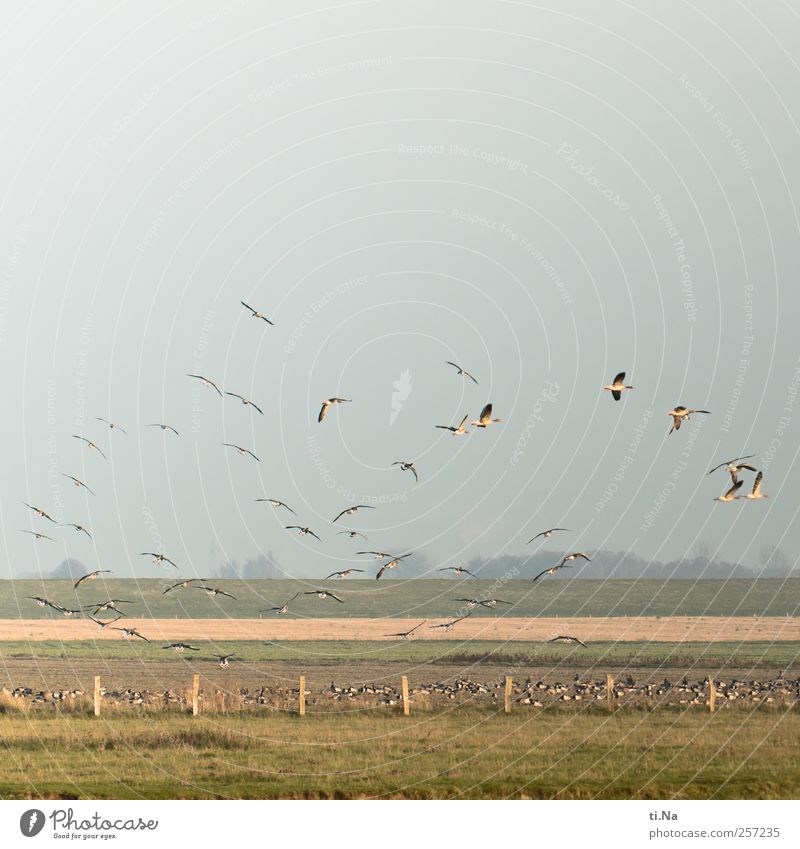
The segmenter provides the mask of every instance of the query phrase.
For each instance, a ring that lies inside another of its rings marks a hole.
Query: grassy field
[[[800,771],[795,767],[800,750],[800,715],[797,711],[739,708],[711,715],[695,710],[611,712],[597,706],[577,712],[558,709],[506,716],[492,709],[460,708],[444,714],[419,714],[406,719],[394,713],[296,717],[287,715],[204,717],[165,715],[155,724],[142,716],[117,714],[110,720],[78,716],[21,718],[0,714],[0,733],[4,755],[0,764],[0,797],[5,798],[490,798],[641,798],[645,799],[766,798],[796,799],[800,793]]]
[[[128,580],[118,579],[87,581],[75,591],[70,581],[0,580],[0,619],[61,618],[61,614],[37,606],[27,596],[44,596],[65,606],[75,608],[111,597],[133,600],[135,604],[121,606],[133,615],[155,618],[258,618],[260,609],[282,604],[298,592],[324,585],[343,597],[345,605],[311,596],[296,599],[288,617],[448,617],[462,607],[459,598],[487,598],[493,596],[512,602],[513,606],[490,610],[479,607],[472,615],[493,617],[505,612],[515,616],[669,616],[680,615],[795,616],[800,610],[800,579],[716,580],[603,580],[546,578],[536,584],[521,580],[508,581],[501,587],[488,580],[468,579],[395,581],[347,579],[322,582],[271,580],[214,580],[209,583],[235,595],[236,601],[221,597],[212,599],[198,589],[182,589],[163,596],[162,589],[179,578],[169,575],[164,579]]]
[[[714,668],[784,668],[800,664],[800,641],[685,643],[596,642],[583,649],[573,645],[523,641],[505,642],[477,641],[413,641],[398,643],[355,641],[303,641],[275,642],[247,641],[195,642],[200,651],[185,654],[179,659],[183,668],[209,661],[216,654],[235,653],[240,665],[252,666],[261,662],[282,661],[295,664],[300,672],[304,663],[337,667],[368,661],[375,664],[394,662],[458,665],[464,666],[482,663],[516,665],[614,668],[643,667],[688,668],[698,664]],[[176,663],[176,653],[164,650],[160,643],[127,642],[123,640],[95,642],[87,641],[68,642],[0,642],[0,661],[19,660],[96,660],[99,667],[110,661],[137,661],[162,664]]]

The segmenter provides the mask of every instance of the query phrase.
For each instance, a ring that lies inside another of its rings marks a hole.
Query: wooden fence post
[[[607,700],[610,706],[613,702],[614,694],[614,677],[607,673],[606,680]]]
[[[504,707],[504,711],[507,715],[511,713],[512,685],[512,676],[506,676],[505,679]]]
[[[408,679],[406,675],[402,675],[402,689],[403,709],[403,713],[406,717],[410,715],[409,691],[408,684]]]
[[[299,681],[299,715],[304,717],[305,713],[305,676],[301,674]]]
[[[195,673],[193,678],[192,699],[192,716],[198,716],[199,712],[199,674]]]
[[[94,716],[100,716],[100,707],[101,691],[100,676],[95,676],[94,681]]]
[[[709,695],[709,708],[711,713],[715,712],[716,690],[713,675],[708,675]]]

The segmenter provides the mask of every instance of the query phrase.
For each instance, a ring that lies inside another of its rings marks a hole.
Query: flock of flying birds
[[[113,598],[87,604],[77,608],[68,608],[44,597],[29,597],[42,607],[48,607],[66,616],[87,616],[102,630],[109,628],[120,632],[125,639],[151,641],[134,628],[117,625],[127,614],[118,606],[133,604],[132,600]],[[723,461],[706,474],[725,468],[731,476],[732,486],[714,501],[728,502],[738,499],[757,500],[771,497],[762,492],[763,473],[747,462],[754,454]],[[479,607],[494,609],[499,605],[509,606],[514,603],[501,599],[459,598],[464,613],[444,623],[428,625],[430,629],[450,630]],[[162,590],[164,595],[177,590],[190,588],[202,590],[212,598],[225,597],[237,601],[235,597],[223,589],[209,585],[206,578],[185,578]],[[381,560],[375,576],[376,580],[397,567],[415,552],[397,555],[377,550],[361,550],[355,554]],[[301,596],[315,596],[321,600],[330,599],[341,604],[345,603],[341,597],[328,589],[317,588],[297,593],[281,605],[266,608],[258,613],[287,614],[292,603]],[[240,394],[222,390],[216,382],[203,375],[189,373],[188,377],[215,391],[220,398],[230,396],[264,416],[263,410],[251,400]],[[555,565],[540,572],[531,579],[533,583],[571,566],[579,559],[589,563],[592,559],[582,551],[567,554]],[[676,406],[666,414],[673,419],[669,434],[680,429],[682,422],[697,414],[709,414],[709,411]],[[70,527],[92,539],[91,533],[81,524],[58,521],[44,510],[27,502],[22,502],[39,517],[61,527]],[[614,401],[620,401],[623,392],[635,388],[625,383],[625,372],[619,372],[611,383],[601,388],[610,392]],[[503,420],[492,417],[493,405],[487,402],[478,418],[469,423],[472,427],[484,429]],[[322,402],[317,418],[318,423],[322,423],[332,408],[353,401],[347,398],[329,397]],[[470,432],[466,427],[469,416],[465,415],[457,425],[435,425],[436,429],[448,430],[452,436],[463,436]],[[367,504],[356,504],[342,510],[330,521],[333,526],[342,518],[356,514],[360,510],[377,508]],[[139,556],[149,556],[158,567],[166,564],[178,570],[177,564],[162,552],[141,552]],[[756,473],[752,490],[744,495],[737,494],[744,482],[738,476],[744,470]],[[288,504],[277,498],[256,498],[256,502],[268,503],[275,509],[298,515]],[[344,579],[355,573],[365,573],[364,569],[351,567],[331,573],[321,580]],[[74,590],[112,570],[98,569],[81,576],[74,584]],[[568,528],[552,527],[537,534],[527,542],[550,539],[556,532],[569,532]],[[402,460],[391,463],[404,472],[410,471],[418,482],[419,476],[414,461]],[[462,566],[440,568],[438,572],[450,572],[456,577],[478,577]],[[478,385],[477,378],[457,363],[446,361],[461,377]],[[284,529],[321,539],[310,527],[293,523]],[[409,640],[428,620],[424,620],[407,631],[384,635]],[[222,445],[260,462],[253,450],[223,441]],[[81,435],[72,435],[107,461],[107,455],[91,440]],[[175,642],[163,647],[179,652],[200,650],[185,642]],[[557,635],[548,642],[576,643],[585,647],[585,643],[572,635]],[[241,301],[252,316],[270,325],[274,324],[266,315]],[[179,431],[167,423],[149,423],[145,427],[155,427],[179,437]],[[93,495],[93,490],[83,481],[73,475],[58,473]],[[99,416],[95,419],[112,430],[127,431],[115,422]],[[338,535],[368,539],[360,530],[337,530]],[[216,655],[222,668],[226,668],[234,654]],[[49,535],[37,531],[24,530],[39,540],[54,540]],[[116,617],[109,620],[98,618],[102,613],[113,613]]]

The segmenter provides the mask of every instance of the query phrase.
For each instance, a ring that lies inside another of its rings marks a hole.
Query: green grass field
[[[800,772],[796,767],[800,736],[800,715],[797,711],[739,708],[711,715],[701,710],[609,712],[596,706],[577,712],[557,709],[506,716],[493,709],[461,708],[442,714],[418,714],[405,718],[393,710],[340,717],[335,714],[300,717],[287,715],[190,717],[164,714],[156,723],[140,716],[115,714],[110,720],[77,716],[20,718],[0,714],[0,734],[4,754],[0,768],[0,798],[149,798],[487,798],[796,799],[800,793]]]
[[[157,618],[256,618],[260,609],[284,603],[297,592],[324,585],[341,595],[346,604],[322,603],[314,597],[298,598],[288,616],[325,617],[425,617],[448,616],[462,606],[456,599],[497,597],[512,602],[514,606],[491,610],[477,608],[473,616],[498,616],[505,612],[517,616],[668,616],[672,615],[769,616],[797,615],[800,610],[800,579],[716,580],[574,580],[546,578],[534,585],[529,581],[513,580],[500,587],[487,580],[470,579],[387,581],[351,579],[325,582],[286,580],[214,580],[209,582],[235,595],[237,600],[222,598],[212,599],[197,589],[177,590],[165,596],[161,590],[178,578],[168,574],[165,579],[91,581],[74,590],[70,581],[0,580],[0,619],[61,617],[58,613],[38,607],[28,596],[44,596],[66,607],[77,607],[112,597],[130,599],[136,604],[121,607],[133,615]]]

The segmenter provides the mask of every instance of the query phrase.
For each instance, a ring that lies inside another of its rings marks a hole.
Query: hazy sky
[[[790,3],[706,3],[532,2],[229,2],[179,3],[30,5],[0,25],[0,355],[3,361],[2,576],[53,568],[67,555],[118,574],[158,574],[139,551],[163,549],[187,575],[271,551],[288,573],[327,574],[362,547],[425,553],[433,567],[525,550],[532,534],[556,523],[574,529],[554,550],[617,548],[660,559],[674,559],[704,543],[719,557],[755,566],[762,546],[776,542],[793,558],[798,547],[797,455],[800,448],[799,219],[793,196],[799,183],[800,17]],[[710,466],[741,453],[754,454],[773,502],[719,504],[711,500],[727,487],[724,473],[703,477]],[[475,417],[488,400],[503,423],[456,439],[433,426]],[[324,541],[283,530],[295,517],[252,501],[261,495],[284,499]],[[379,505],[347,519],[370,543],[335,535],[331,517],[357,501]],[[260,404],[265,415],[190,381],[186,372],[200,372]],[[95,541],[32,516],[22,499],[91,529]],[[677,404],[711,410],[668,437],[667,411]],[[600,388],[622,369],[636,388],[617,404]],[[353,399],[316,424],[320,400],[334,394]],[[251,448],[261,463],[221,447],[224,440]],[[463,363],[480,384],[462,380],[444,361]],[[250,317],[239,300],[264,310],[275,327]],[[415,459],[421,483],[390,464]],[[109,459],[84,448],[72,434],[93,438]],[[82,477],[97,495],[79,490],[58,472]],[[33,527],[58,540],[37,542],[19,531]],[[129,432],[109,431],[94,416],[112,418]],[[181,437],[143,426],[167,421]]]

